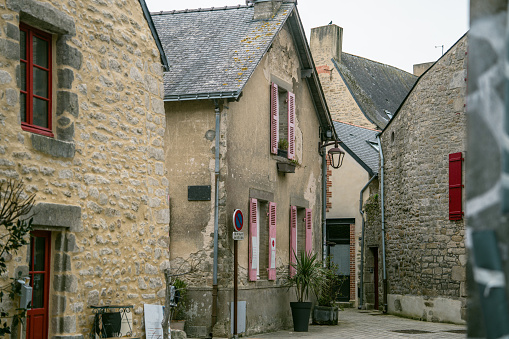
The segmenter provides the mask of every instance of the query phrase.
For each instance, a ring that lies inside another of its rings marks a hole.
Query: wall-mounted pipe
[[[214,230],[214,243],[213,266],[213,275],[212,306],[211,333],[217,321],[217,311],[218,289],[217,281],[218,271],[218,235],[219,193],[219,173],[220,169],[219,164],[219,149],[220,127],[220,112],[219,103],[217,99],[214,100],[215,110],[215,188]]]
[[[385,227],[384,204],[384,160],[382,147],[380,137],[380,135],[377,135],[377,140],[379,148],[380,160],[380,194],[381,204],[382,238],[382,251],[383,273],[383,300],[384,308],[383,312],[387,313],[387,281],[386,263],[385,242]]]
[[[361,252],[360,275],[360,299],[358,308],[361,309],[363,304],[364,289],[363,288],[364,278],[363,280],[364,274],[364,249],[365,241],[364,243],[365,233],[365,224],[364,213],[362,208],[363,204],[363,196],[364,192],[370,184],[377,176],[375,173],[371,178],[361,190],[360,192],[359,205],[359,211],[361,215],[362,221],[361,245]]]
[[[323,180],[322,189],[322,244],[323,246],[322,251],[323,251],[322,255],[322,259],[323,267],[326,267],[327,261],[327,249],[326,218],[326,206],[327,172],[326,148],[323,147],[321,151],[322,159],[322,182]]]

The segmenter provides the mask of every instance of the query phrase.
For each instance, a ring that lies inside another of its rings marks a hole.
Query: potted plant
[[[336,301],[340,294],[341,287],[345,279],[336,274],[338,267],[335,263],[333,263],[330,257],[328,257],[326,266],[323,270],[323,276],[317,297],[317,306],[314,307],[313,312],[313,324],[326,325],[338,325],[338,317],[339,309],[336,305]]]
[[[172,308],[170,323],[170,328],[173,330],[179,330],[183,331],[185,326],[185,309],[187,297],[187,283],[179,278],[176,278],[173,284],[175,288],[175,295],[176,307]]]
[[[281,156],[287,158],[288,154],[287,152],[289,144],[288,145],[288,140],[284,139],[280,139],[278,143],[278,156]]]
[[[289,275],[285,284],[288,289],[295,288],[297,302],[292,302],[290,303],[295,332],[307,332],[311,308],[312,303],[308,301],[310,292],[314,293],[315,295],[321,283],[323,277],[323,273],[320,261],[317,258],[317,253],[313,254],[302,251],[298,257],[294,252],[296,262],[290,264],[294,269],[295,273]]]

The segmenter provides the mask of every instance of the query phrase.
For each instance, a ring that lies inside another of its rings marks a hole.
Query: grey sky
[[[468,29],[468,0],[298,0],[298,9],[308,40],[312,27],[326,25],[331,21],[343,28],[343,51],[400,68],[411,73],[413,64],[435,61],[441,56],[442,48],[437,46],[444,45],[444,52],[454,44]],[[244,5],[246,0],[146,0],[150,11],[163,11],[230,6],[240,4]]]

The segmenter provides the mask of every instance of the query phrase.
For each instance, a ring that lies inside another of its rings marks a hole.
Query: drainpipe
[[[384,160],[380,136],[381,135],[377,135],[377,140],[379,148],[380,160],[381,167],[380,172],[381,192],[380,196],[381,200],[381,207],[382,229],[382,250],[383,272],[383,300],[384,308],[383,312],[387,313],[388,309],[387,308],[387,278],[386,265],[385,242],[385,227],[384,204]]]
[[[212,302],[212,317],[211,330],[210,337],[212,337],[213,328],[217,321],[217,311],[218,289],[217,279],[218,263],[218,216],[219,212],[218,207],[219,202],[218,201],[219,194],[218,190],[219,186],[219,149],[220,127],[220,114],[219,103],[217,99],[214,99],[215,111],[215,199],[214,222],[214,245],[213,268],[213,279]]]
[[[364,293],[363,286],[364,279],[363,281],[364,271],[364,247],[365,241],[364,243],[365,231],[365,224],[364,213],[362,209],[363,201],[363,194],[365,190],[369,185],[377,176],[377,174],[376,174],[371,177],[371,178],[361,190],[360,192],[359,207],[359,211],[361,215],[362,219],[362,224],[361,247],[361,254],[360,277],[360,290],[361,288],[360,296],[360,300],[359,304],[358,309],[361,309],[363,304],[363,297]]]
[[[322,239],[323,247],[322,252],[323,250],[322,259],[323,267],[326,268],[327,256],[327,246],[326,241],[327,243],[326,226],[326,205],[327,171],[326,149],[324,146],[322,149],[322,176],[323,180],[322,189]]]

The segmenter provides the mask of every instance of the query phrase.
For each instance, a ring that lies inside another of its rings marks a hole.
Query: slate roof
[[[296,6],[292,3],[283,3],[275,16],[270,20],[253,20],[254,6],[239,6],[193,10],[152,13],[152,18],[166,53],[169,57],[170,71],[165,73],[164,78],[165,99],[176,99],[180,100],[216,97],[238,97],[241,91],[265,53],[271,45],[272,41]]]
[[[371,60],[346,53],[342,53],[340,63],[333,59],[333,63],[362,111],[367,119],[382,129],[386,126],[418,78],[412,74],[391,66],[376,62]]]
[[[381,132],[379,131],[365,128],[350,124],[337,121],[334,121],[334,126],[339,139],[343,142],[339,145],[351,156],[372,176],[378,174],[379,162],[379,153],[369,142],[377,144],[376,136]]]

